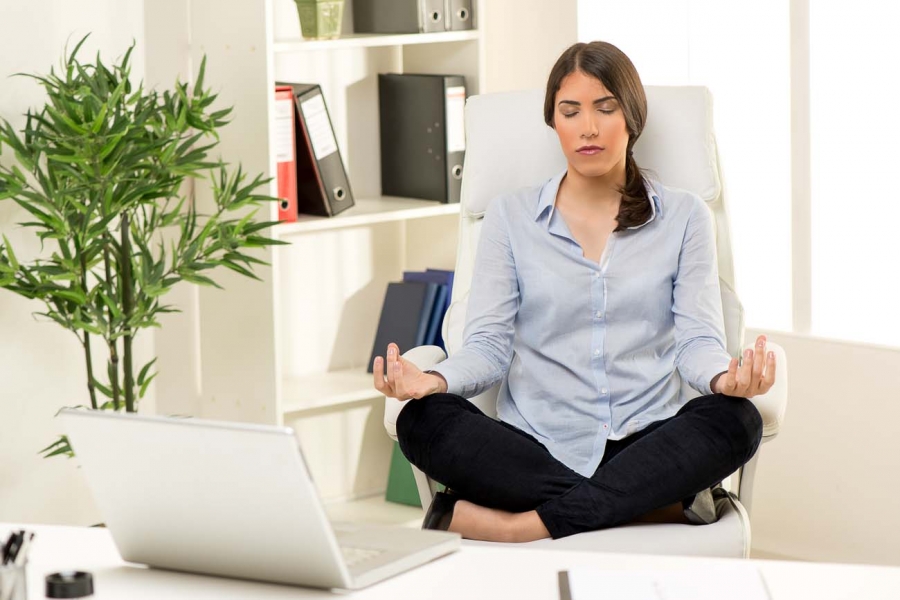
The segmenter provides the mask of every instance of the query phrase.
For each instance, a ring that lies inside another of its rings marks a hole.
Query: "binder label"
[[[465,141],[465,125],[464,121],[465,99],[465,95],[466,91],[464,86],[455,86],[446,88],[446,117],[447,139],[447,152],[455,152],[464,151],[466,146]]]
[[[274,150],[277,163],[284,162],[293,162],[295,147],[293,133],[294,101],[291,98],[283,100],[276,100],[274,112],[275,121],[274,142]]]
[[[307,127],[314,151],[316,159],[320,161],[338,150],[334,134],[326,108],[323,96],[318,94],[313,97],[300,103],[305,117]]]

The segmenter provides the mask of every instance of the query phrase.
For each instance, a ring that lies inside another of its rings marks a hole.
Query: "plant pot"
[[[303,39],[334,39],[340,36],[343,14],[344,0],[295,0],[298,12]]]

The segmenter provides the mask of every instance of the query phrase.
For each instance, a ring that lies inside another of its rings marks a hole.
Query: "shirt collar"
[[[650,181],[645,180],[645,188],[648,196],[651,200],[650,204],[651,206],[651,214],[647,221],[641,224],[626,228],[630,230],[634,229],[638,229],[654,221],[658,214],[662,219],[662,205],[659,196]]]
[[[541,188],[537,210],[535,214],[535,220],[539,219],[546,211],[550,210],[550,218],[552,218],[552,212],[555,208],[556,199],[561,182],[568,170],[564,170],[552,178]]]
[[[564,170],[552,178],[541,188],[539,199],[534,219],[537,220],[545,213],[549,211],[548,223],[552,218],[559,187],[568,170]],[[648,195],[651,199],[651,215],[647,221],[641,224],[626,228],[627,229],[638,229],[648,224],[654,220],[658,213],[662,219],[662,207],[660,198],[650,181],[645,181],[645,187]]]

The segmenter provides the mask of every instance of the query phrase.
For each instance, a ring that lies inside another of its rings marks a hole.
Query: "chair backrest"
[[[469,98],[466,105],[466,124],[467,146],[462,186],[460,233],[452,304],[444,322],[444,338],[450,355],[461,346],[467,298],[483,215],[490,201],[506,192],[542,183],[565,168],[566,163],[555,132],[543,122],[544,90],[525,91],[479,95]],[[718,263],[728,352],[737,357],[743,342],[743,310],[734,291],[733,264],[728,223],[713,127],[711,94],[704,86],[647,86],[648,115],[647,124],[634,149],[636,161],[657,180],[669,186],[689,190],[699,195],[713,212],[716,224]],[[485,412],[495,415],[496,388],[473,401]],[[698,394],[685,386],[685,393],[692,397]]]

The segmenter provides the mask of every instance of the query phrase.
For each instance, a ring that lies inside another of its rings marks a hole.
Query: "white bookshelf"
[[[459,204],[445,204],[439,202],[386,196],[356,199],[354,206],[345,210],[334,217],[321,217],[309,215],[300,215],[296,223],[284,223],[277,226],[278,238],[289,241],[291,236],[309,232],[331,230],[354,227],[362,227],[382,223],[413,220],[448,215],[459,215]]]
[[[420,528],[425,511],[421,508],[385,501],[383,495],[374,495],[353,500],[345,500],[326,503],[324,508],[330,520],[336,522],[344,522],[363,523],[379,525],[390,525],[414,528]]]
[[[297,222],[277,224],[269,234],[289,244],[261,250],[258,256],[272,265],[259,271],[259,282],[218,270],[215,280],[226,289],[191,289],[178,303],[186,311],[163,325],[157,345],[166,349],[157,381],[157,397],[181,400],[184,410],[167,400],[165,410],[202,417],[289,426],[295,430],[309,468],[324,500],[343,506],[359,497],[368,511],[395,511],[396,506],[376,500],[385,488],[393,443],[383,429],[383,402],[366,370],[388,282],[401,280],[403,271],[455,267],[459,205],[381,195],[378,74],[392,72],[464,74],[469,95],[479,92],[482,76],[481,33],[473,31],[394,35],[348,35],[336,40],[301,41],[294,2],[287,0],[230,3],[226,11],[219,0],[192,0],[180,16],[171,10],[176,3],[148,3],[145,9],[160,51],[148,48],[148,67],[171,86],[175,72],[195,74],[204,55],[207,59],[206,84],[218,94],[217,107],[232,106],[231,123],[222,130],[218,153],[233,166],[240,162],[245,173],[270,177],[275,173],[273,138],[274,86],[279,81],[317,83],[322,87],[356,204],[335,217],[301,216]],[[190,65],[162,63],[172,45],[190,48]],[[209,191],[198,186],[197,195],[201,208],[212,200]],[[266,193],[276,195],[278,182],[272,181]],[[278,220],[274,202],[266,219]]]
[[[373,390],[373,375],[364,368],[353,368],[319,373],[300,378],[288,379],[283,382],[282,399],[282,413],[287,416],[295,416],[306,413],[312,413],[326,409],[365,403],[377,398],[377,392]]]
[[[480,34],[476,29],[469,31],[457,31],[409,34],[352,34],[342,35],[339,39],[327,40],[303,40],[277,41],[273,45],[274,52],[283,54],[321,50],[330,50],[346,48],[397,46],[454,42],[477,40]]]
[[[272,235],[291,244],[258,252],[272,267],[259,269],[260,283],[219,269],[214,277],[226,290],[180,286],[165,298],[183,312],[166,315],[155,339],[160,375],[155,380],[157,408],[161,413],[283,425],[295,429],[309,468],[329,509],[396,515],[397,506],[381,502],[392,444],[383,429],[383,404],[365,372],[387,283],[401,279],[403,271],[455,267],[459,206],[381,196],[377,74],[383,72],[464,74],[469,94],[543,87],[554,58],[577,37],[575,0],[554,2],[554,27],[547,28],[544,3],[533,0],[475,0],[476,31],[409,35],[345,36],[337,40],[301,41],[294,0],[259,0],[228,3],[226,11],[221,0],[156,0],[144,3],[146,84],[169,90],[176,78],[191,82],[204,55],[208,58],[206,84],[218,95],[217,107],[235,107],[216,152],[232,164],[241,163],[245,173],[271,176],[276,168],[271,144],[275,81],[318,82],[322,87],[357,205],[334,218],[304,217],[296,223],[275,226]],[[209,191],[198,186],[197,199],[202,208],[210,203]],[[348,33],[353,0],[346,0],[344,33]],[[274,203],[267,219],[278,218]],[[272,182],[267,193],[274,194],[278,187]]]

